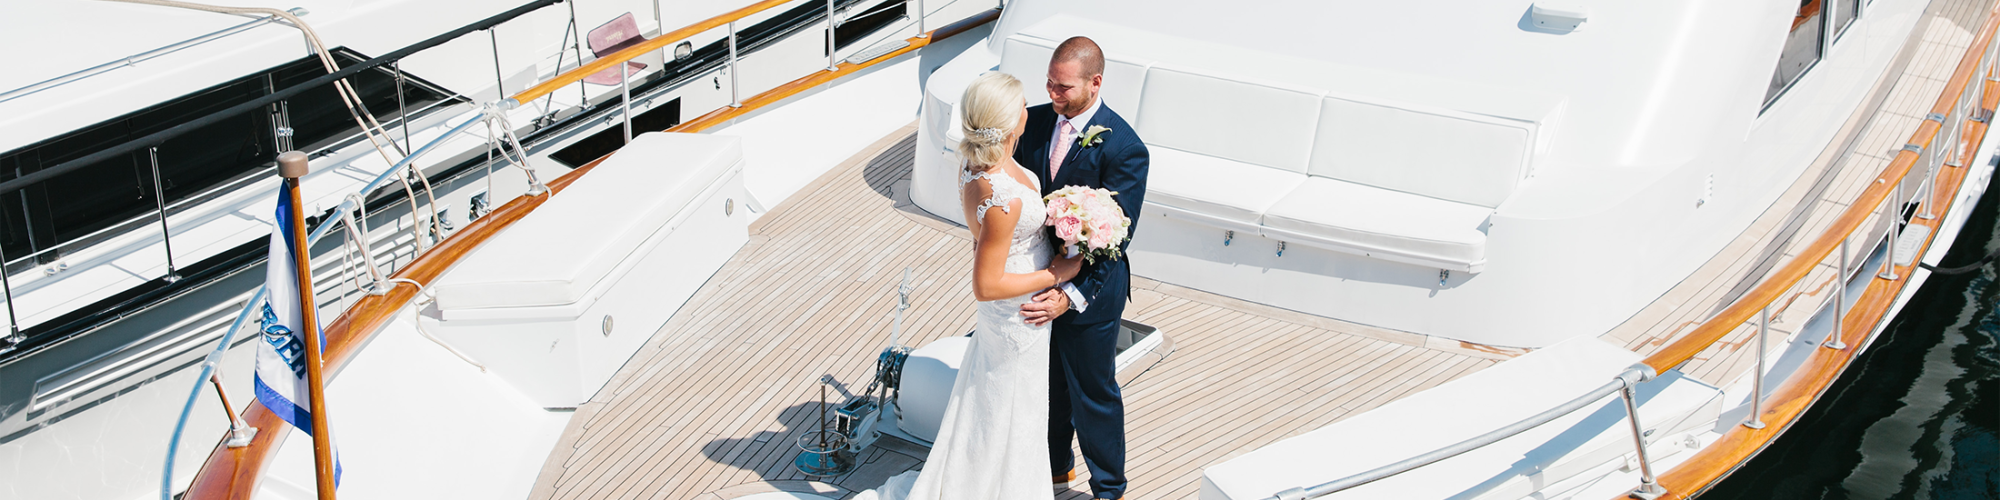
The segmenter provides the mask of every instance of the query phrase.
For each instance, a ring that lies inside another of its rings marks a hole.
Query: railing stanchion
[[[1665,494],[1665,490],[1657,482],[1651,467],[1650,460],[1646,447],[1643,427],[1639,419],[1636,400],[1635,382],[1622,377],[1621,397],[1628,413],[1628,419],[1634,438],[1641,475],[1641,485],[1630,493],[1631,497],[1650,500]]]
[[[225,440],[226,447],[237,448],[248,446],[259,430],[246,424],[240,417],[230,402],[221,380],[219,373],[212,373],[209,378],[210,382],[214,385],[226,415],[230,421],[230,429]]]
[[[737,66],[738,60],[738,34],[734,27],[735,23],[732,21],[727,24],[728,33],[727,44],[729,56],[727,68],[731,79],[730,93],[731,97],[729,107],[736,108],[741,108],[740,91],[740,73]]]
[[[1832,328],[1822,346],[1828,348],[1838,350],[1847,348],[1842,339],[1847,305],[1846,299],[1848,283],[1848,266],[1849,262],[1848,239],[1843,239],[1839,246],[1838,264],[1837,275],[1835,279],[1834,312],[1834,319]]]
[[[1901,217],[1898,202],[1901,189],[1901,181],[1899,178],[1884,201],[1882,215],[1889,223],[1885,247],[1886,257],[1881,270],[1877,277],[1888,280],[1896,280],[1900,278],[1894,268],[1897,259],[1896,248],[1899,237]]]
[[[620,61],[619,65],[621,77],[621,91],[622,95],[621,104],[621,116],[623,123],[623,134],[625,143],[630,143],[633,136],[631,126],[632,117],[631,110],[630,77],[628,64]]]
[[[167,283],[177,282],[180,278],[173,260],[173,255],[167,215],[164,205],[164,194],[162,187],[161,177],[157,155],[157,146],[148,149],[155,197],[165,252],[167,271],[163,278]]]
[[[25,337],[20,330],[18,318],[12,299],[10,279],[4,265],[5,260],[4,253],[0,253],[0,292],[4,292],[9,320],[9,331],[6,341],[13,347],[25,341]]]
[[[1760,311],[1758,325],[1756,330],[1754,346],[1757,362],[1753,369],[1752,394],[1750,400],[1750,419],[1741,424],[1752,429],[1762,429],[1766,426],[1761,420],[1761,402],[1763,398],[1764,372],[1766,365],[1767,333],[1770,320],[1770,308],[1768,304]]]
[[[400,59],[389,64],[395,76],[397,101],[398,105],[398,120],[403,137],[404,150],[410,150],[416,146],[410,140],[409,126],[409,116],[405,99],[405,75],[400,69]]]
[[[828,64],[826,70],[830,72],[838,71],[837,62],[837,56],[835,32],[836,26],[836,8],[834,0],[827,0],[826,48]]]
[[[915,0],[915,11],[916,9],[915,19],[917,31],[917,38],[928,38],[928,33],[926,26],[926,22],[927,12],[925,8],[923,0]]]

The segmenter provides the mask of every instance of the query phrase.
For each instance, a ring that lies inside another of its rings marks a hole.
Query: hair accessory
[[[969,138],[975,143],[983,145],[996,145],[1002,142],[1005,138],[1005,134],[1000,128],[982,128],[974,130]]]

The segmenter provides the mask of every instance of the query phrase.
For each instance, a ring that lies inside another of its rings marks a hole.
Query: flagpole
[[[318,327],[300,189],[300,178],[309,171],[306,154],[296,151],[287,151],[278,156],[279,169],[291,206],[291,243],[298,281],[302,331],[306,357],[306,377],[310,387],[308,396],[314,446],[314,458],[319,500],[335,500],[335,467],[327,422],[327,413],[323,393],[322,349]]]

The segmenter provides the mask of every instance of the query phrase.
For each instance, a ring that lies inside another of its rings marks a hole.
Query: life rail
[[[249,426],[272,431],[256,433],[245,446],[231,447],[227,435],[218,443],[186,491],[185,498],[247,500],[253,497],[265,469],[289,433],[284,422],[262,405],[254,402],[240,417]],[[998,19],[1001,11],[995,8],[906,40],[906,46],[863,61],[842,62],[743,100],[740,107],[726,106],[666,130],[672,132],[694,133],[710,129],[762,106],[778,103],[814,87],[825,84]],[[425,287],[484,242],[536,209],[550,197],[532,195],[516,197],[440,242],[397,271],[386,281],[403,281]],[[395,287],[383,294],[363,296],[324,329],[324,367],[337,374],[417,293],[416,287]],[[615,153],[615,151],[546,183],[550,193],[559,193]],[[604,68],[585,65],[551,79],[546,85],[569,78],[570,83]],[[754,13],[740,9],[693,26],[720,26]],[[543,95],[532,88],[515,96]],[[769,0],[744,9],[770,7]],[[607,56],[605,66],[624,61]],[[666,38],[688,30],[683,29],[659,38]],[[232,331],[243,323],[241,317]]]
[[[1308,488],[1293,488],[1272,494],[1275,500],[1300,500],[1318,498],[1438,462],[1529,430],[1619,391],[1632,429],[1642,484],[1621,498],[1686,500],[1707,490],[1779,436],[1835,381],[1856,355],[1886,316],[1938,234],[1933,230],[1916,250],[1909,266],[1900,265],[1896,247],[1900,227],[1925,221],[1935,230],[1955,202],[1970,159],[1983,141],[2000,98],[1992,83],[2000,83],[1996,68],[1996,29],[2000,29],[2000,4],[1992,8],[1931,110],[1899,153],[1819,236],[1747,293],[1684,336],[1658,350],[1605,384],[1560,406],[1459,443],[1389,465]],[[1685,363],[1742,327],[1755,324],[1758,357],[1749,418],[1666,474],[1654,476],[1637,414],[1633,386]],[[1770,394],[1762,394],[1763,342],[1771,308],[1836,254],[1834,329],[1820,348],[1815,348],[1799,368]],[[1883,266],[1849,309],[1844,298],[1850,273],[1847,246],[1878,215],[1889,218]],[[1893,200],[1890,195],[1902,193],[1903,182],[1920,163],[1928,169],[1919,190],[1923,199]],[[1904,222],[1901,209],[1907,202],[1920,202],[1914,219]],[[1949,143],[1931,147],[1943,133]]]

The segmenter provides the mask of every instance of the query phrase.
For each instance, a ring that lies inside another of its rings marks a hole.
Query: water
[[[1701,498],[1705,499],[2000,499],[2000,343],[2000,285],[1994,263],[1979,271],[1955,276],[1933,274],[1883,334],[1801,419],[1768,448]],[[2000,194],[1989,189],[1943,263],[1946,268],[1974,261],[2000,246],[2000,221],[1995,221]]]

